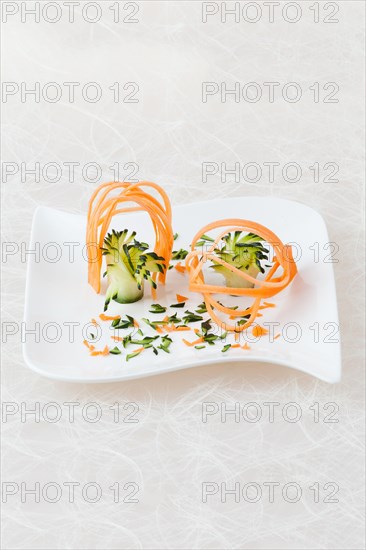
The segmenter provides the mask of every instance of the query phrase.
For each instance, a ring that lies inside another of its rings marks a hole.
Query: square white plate
[[[324,221],[318,213],[306,206],[296,202],[281,199],[252,197],[235,197],[173,207],[173,229],[180,234],[174,248],[189,248],[192,237],[204,225],[215,220],[234,217],[256,221],[266,226],[276,233],[283,243],[296,243],[293,254],[297,260],[298,273],[291,285],[271,300],[277,307],[262,310],[263,316],[257,322],[264,326],[269,322],[279,322],[274,333],[282,335],[271,343],[268,335],[249,343],[251,350],[234,349],[222,354],[222,343],[199,350],[185,346],[181,339],[194,340],[194,332],[176,332],[170,334],[173,339],[170,355],[161,351],[157,357],[150,348],[126,363],[125,354],[91,357],[82,341],[91,332],[97,333],[96,348],[101,349],[107,344],[112,347],[110,323],[101,322],[97,331],[90,326],[90,320],[103,311],[104,294],[97,295],[87,283],[87,263],[85,259],[85,217],[40,206],[34,216],[30,247],[39,249],[39,257],[31,256],[28,265],[25,307],[25,329],[36,328],[37,335],[26,335],[24,346],[24,357],[28,366],[40,374],[59,380],[85,383],[119,381],[208,364],[234,361],[239,362],[253,361],[284,365],[308,373],[328,382],[336,382],[340,380],[341,364],[337,306],[331,251],[328,247],[329,238]],[[201,295],[188,292],[188,275],[183,275],[173,269],[168,272],[166,287],[158,287],[157,302],[167,306],[176,302],[176,293],[190,297],[185,308],[193,311],[202,300]],[[136,213],[113,218],[111,227],[118,229],[136,229],[138,238],[153,245],[150,222],[146,213]],[[148,310],[152,302],[148,287],[143,300],[126,306],[112,302],[107,314],[130,314],[139,321],[144,317],[160,319],[164,316],[150,314]],[[142,322],[141,327],[149,336],[155,332]],[[232,335],[225,341],[234,344]],[[254,340],[249,328],[247,337]],[[200,323],[194,323],[194,327],[200,328]],[[169,310],[181,313],[185,310]]]

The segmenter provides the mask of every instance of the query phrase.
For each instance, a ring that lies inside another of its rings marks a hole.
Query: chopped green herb
[[[128,315],[126,315],[126,319],[117,319],[113,321],[112,322],[111,327],[117,330],[122,329],[130,328],[135,326],[135,322],[134,318]]]
[[[231,344],[227,344],[225,345],[224,345],[221,351],[224,353],[224,352],[228,351],[228,350],[231,346]]]
[[[196,244],[196,246],[202,246],[208,242],[214,242],[214,239],[204,234],[200,237],[200,239]]]
[[[157,331],[157,327],[161,326],[159,325],[164,325],[168,324],[168,321],[160,320],[154,321],[150,321],[150,320],[146,318],[142,318],[142,320],[152,328]]]
[[[172,254],[172,260],[184,260],[188,254],[188,251],[182,248],[177,251],[173,251]]]
[[[94,339],[95,339],[95,335],[92,333],[90,333],[91,338]]]
[[[246,316],[240,319],[237,323],[238,326],[240,326],[246,323],[248,318],[251,316],[248,316],[250,315]]]
[[[178,233],[174,233],[173,237],[174,241],[178,238],[179,234]]]
[[[195,345],[194,348],[200,350],[198,349],[202,349],[206,347],[205,345]]]
[[[207,320],[201,323],[201,330],[203,335],[206,335],[208,332],[212,327],[210,320]]]
[[[202,321],[203,317],[194,313],[193,313],[188,310],[186,310],[185,313],[186,314],[183,318],[183,322],[186,323],[191,323],[195,322]]]
[[[210,345],[215,345],[215,341],[222,337],[215,334],[208,332],[211,330],[212,326],[210,320],[207,320],[201,323],[201,331],[198,335],[202,338],[204,342]]]
[[[181,308],[185,307],[185,302],[180,302],[182,303],[171,304],[170,307],[173,308]]]
[[[204,336],[204,340],[209,343],[212,342],[213,342],[219,338],[217,335],[213,334],[208,334]]]
[[[129,344],[131,342],[131,338],[132,338],[131,334],[129,334],[123,338],[122,344],[125,349]]]
[[[202,303],[198,305],[196,309],[195,308],[196,313],[200,314],[203,313],[207,313],[207,310],[205,302],[202,302]]]
[[[121,350],[116,346],[114,348],[109,350],[109,353],[115,355],[121,354]]]
[[[168,270],[171,270],[174,266],[175,265],[171,264],[168,266]]]
[[[129,343],[134,344],[146,347],[147,346],[151,344],[152,342],[158,338],[160,337],[158,336],[145,336],[143,339],[139,340],[135,339],[131,339]]]
[[[170,352],[169,348],[172,342],[172,339],[168,336],[163,336],[161,339],[161,344],[157,347],[167,353],[171,353]]]
[[[169,323],[180,323],[181,321],[181,319],[177,317],[177,312],[175,312],[174,315],[169,316],[168,319]]]
[[[133,358],[140,354],[142,350],[138,351],[136,351],[132,353],[127,355],[126,357],[126,361],[128,361]]]
[[[223,306],[225,305],[221,303],[223,302],[217,301],[217,303],[218,303],[224,307],[227,307],[227,309],[235,310],[239,309],[238,308],[237,304],[236,306]]]
[[[152,304],[150,309],[149,312],[156,314],[158,314],[166,312],[166,307],[162,306],[159,304]]]

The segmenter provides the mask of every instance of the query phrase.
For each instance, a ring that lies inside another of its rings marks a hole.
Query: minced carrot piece
[[[185,270],[186,268],[180,264],[182,263],[180,262],[179,262],[175,265],[175,269],[179,272],[183,274],[184,272],[185,274]]]
[[[169,326],[170,325],[165,325],[165,329],[169,332],[176,331],[188,331],[192,329],[189,327],[178,327],[173,323]]]
[[[166,322],[169,320],[169,316],[167,314],[163,319],[163,320],[161,321]]]
[[[240,348],[241,347],[239,343],[235,343],[237,344],[233,344],[232,343],[231,348],[235,349],[236,348]]]
[[[95,346],[91,344],[85,340],[84,339],[83,344],[91,351],[93,351],[95,348]]]
[[[250,350],[251,348],[246,342],[242,347],[242,349],[246,350]]]
[[[187,301],[189,298],[179,294],[176,294],[177,303],[181,303]]]
[[[269,333],[269,331],[263,327],[259,325],[255,325],[257,326],[253,327],[252,332],[253,336],[258,337],[260,337]]]
[[[274,339],[278,339],[281,335],[279,332],[274,338]]]
[[[155,329],[158,333],[162,334],[163,332],[163,328],[159,326],[155,326]]]
[[[139,328],[140,325],[139,324],[135,318],[134,321],[134,326],[135,328]]]
[[[122,342],[123,340],[123,338],[118,336],[111,336],[111,340],[112,338],[115,342],[116,341]]]
[[[145,349],[142,345],[141,347],[134,350],[133,353],[139,352],[139,353],[141,352]]]
[[[187,341],[186,339],[182,339],[182,340],[187,346],[191,347],[203,342],[203,338],[202,337],[192,342]]]
[[[89,348],[91,352],[90,355],[93,356],[97,356],[102,355],[104,356],[109,354],[109,349],[107,345],[106,345],[102,351],[98,350],[94,351],[95,349],[95,347],[94,346],[90,346],[90,348]]]
[[[195,328],[194,331],[196,334],[199,334],[200,330],[197,328]]]
[[[264,301],[263,304],[263,306],[261,306],[261,309],[270,308],[276,307],[276,304]]]
[[[94,326],[98,326],[98,321],[97,323],[96,319],[92,318],[91,321],[91,322]]]
[[[120,319],[120,315],[112,316],[106,315],[103,313],[99,315],[99,318],[103,321],[111,321],[115,320]]]

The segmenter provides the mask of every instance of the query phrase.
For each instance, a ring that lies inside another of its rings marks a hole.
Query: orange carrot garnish
[[[120,319],[120,315],[112,316],[106,315],[103,313],[102,312],[99,316],[99,318],[103,321],[111,321],[115,320]]]
[[[192,342],[187,341],[186,339],[182,339],[182,340],[187,346],[191,347],[203,342],[203,338],[201,337],[196,340]]]
[[[164,190],[157,184],[146,181],[142,181],[134,184],[123,182],[110,182],[100,185],[91,196],[88,209],[86,243],[88,258],[88,281],[97,293],[100,293],[101,287],[100,274],[103,260],[102,251],[104,239],[114,215],[126,212],[145,211],[149,214],[156,237],[154,252],[165,259],[166,267],[170,263],[174,239],[171,224],[172,215],[170,201]],[[153,273],[152,278],[155,282],[158,277],[159,282],[165,283],[167,269],[162,273]],[[154,197],[149,191],[155,190],[159,195],[159,199]],[[134,205],[121,208],[122,203],[134,203]],[[152,296],[156,295],[155,289],[152,288]]]
[[[257,325],[253,327],[252,332],[253,336],[257,337],[261,337],[269,333],[269,331],[263,327],[259,325]]]
[[[175,265],[175,269],[179,272],[183,274],[184,274],[186,269],[185,267],[181,265],[181,262],[179,262]]]
[[[253,324],[261,306],[262,301],[277,294],[289,285],[297,273],[297,267],[293,259],[291,246],[283,244],[279,238],[271,231],[258,223],[240,219],[225,219],[208,224],[197,233],[192,241],[191,250],[184,261],[189,275],[189,289],[194,292],[199,292],[203,294],[207,311],[211,318],[217,325],[222,326],[223,322],[217,312],[221,312],[233,318],[242,317],[249,315],[247,321],[239,326],[225,324],[225,330],[233,332],[241,332]],[[263,279],[256,279],[247,273],[226,262],[216,255],[214,251],[222,237],[233,231],[242,231],[244,230],[257,235],[272,245],[275,252],[272,266]],[[216,265],[222,265],[236,275],[253,284],[253,288],[235,288],[216,285],[206,284],[203,268],[207,261],[214,261]],[[223,305],[212,296],[219,294],[251,297],[255,300],[249,308],[233,310]],[[216,228],[224,228],[212,242],[211,241],[203,252],[202,247],[196,247],[196,243],[200,240],[202,235]],[[263,307],[275,307],[269,302],[265,302]],[[278,276],[277,271],[282,267],[282,272]]]

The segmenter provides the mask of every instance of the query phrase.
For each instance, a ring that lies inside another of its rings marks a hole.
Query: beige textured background
[[[223,196],[272,195],[298,200],[320,211],[327,223],[331,240],[339,244],[338,262],[335,267],[342,335],[343,380],[334,387],[301,374],[269,365],[204,367],[124,384],[88,386],[52,382],[31,372],[24,364],[19,334],[3,345],[2,396],[6,403],[97,402],[103,409],[102,421],[92,424],[82,419],[79,406],[74,423],[67,422],[65,413],[59,423],[22,421],[19,414],[3,422],[3,480],[31,486],[35,482],[99,482],[104,496],[95,504],[85,502],[78,493],[73,504],[64,497],[57,503],[22,503],[18,494],[3,505],[3,548],[10,549],[190,549],[194,548],[293,549],[363,549],[363,470],[364,398],[362,269],[364,70],[364,2],[358,1],[337,2],[339,23],[325,24],[325,2],[319,3],[321,21],[314,24],[313,2],[301,2],[302,18],[294,25],[277,15],[272,24],[265,15],[257,23],[221,21],[218,14],[202,24],[202,2],[140,2],[137,24],[114,23],[110,2],[99,2],[104,15],[96,25],[83,21],[79,7],[75,7],[75,23],[68,23],[66,7],[60,1],[63,17],[57,24],[21,22],[19,12],[3,24],[3,80],[17,82],[99,82],[104,94],[95,105],[79,98],[71,105],[64,97],[57,103],[21,101],[18,93],[3,104],[3,162],[28,163],[98,162],[107,181],[113,162],[139,164],[138,176],[164,185],[175,204]],[[51,183],[29,176],[23,183],[19,172],[2,183],[2,225],[4,241],[28,242],[33,213],[38,204],[84,212],[92,184],[84,181],[79,167],[71,184],[64,168],[60,182]],[[299,103],[287,103],[277,94],[274,103],[220,102],[217,95],[203,105],[201,95],[202,81],[298,83],[306,92]],[[299,502],[291,505],[278,496],[272,504],[264,497],[257,503],[211,500],[202,504],[200,485],[204,482],[296,482],[305,489]],[[218,417],[206,424],[200,420],[203,401],[237,403],[277,401],[282,406],[295,401],[304,413],[300,422],[292,424],[277,415],[274,423],[220,422]],[[301,180],[291,184],[279,177],[271,184],[265,176],[257,183],[236,182],[230,175],[224,183],[217,174],[202,185],[201,164],[208,161],[233,163],[296,162],[304,169]],[[16,255],[3,265],[3,321],[21,322],[26,268]],[[115,481],[139,483],[139,504],[114,503],[109,488]],[[138,82],[140,103],[114,103],[109,86],[116,82]],[[114,423],[110,405],[135,401],[140,407],[137,424]],[[338,103],[314,103],[309,87],[315,82],[339,84]],[[339,503],[315,503],[309,486],[315,483],[337,482]],[[339,164],[338,182],[315,182],[308,167],[317,162]],[[339,406],[338,423],[324,423],[323,406],[331,401]],[[322,421],[314,423],[310,405],[319,403]]]

